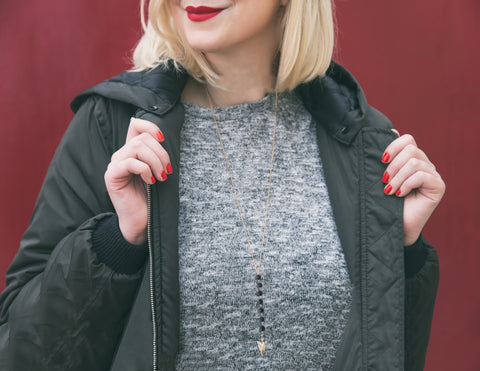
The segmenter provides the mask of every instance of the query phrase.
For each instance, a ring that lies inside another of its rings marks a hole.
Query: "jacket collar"
[[[161,65],[151,70],[145,71],[124,71],[119,75],[107,80],[84,91],[74,98],[71,104],[72,111],[76,113],[84,101],[90,96],[96,94],[107,98],[116,100],[131,104],[141,109],[159,116],[163,116],[173,108],[180,99],[184,87],[189,77],[188,73],[185,70],[176,68],[172,62],[165,65]]]
[[[333,137],[344,144],[351,144],[358,132],[364,125],[364,119],[367,106],[367,102],[364,94],[360,86],[353,76],[342,66],[333,61],[332,62],[325,76],[317,78],[310,82],[303,84],[296,88],[296,91],[302,99],[305,106],[320,125],[324,126]]]
[[[326,75],[300,85],[296,89],[304,104],[311,114],[315,121],[324,126],[335,139],[347,145],[351,144],[357,133],[364,125],[364,120],[367,103],[364,93],[355,79],[344,67],[332,61]],[[126,71],[79,94],[71,103],[72,110],[76,112],[87,97],[93,94],[97,94],[112,99],[123,101],[156,115],[163,116],[177,104],[189,76],[185,70],[178,68],[171,62],[148,71]]]

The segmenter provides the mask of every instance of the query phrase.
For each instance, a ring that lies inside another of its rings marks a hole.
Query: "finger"
[[[147,133],[151,135],[155,139],[160,142],[164,142],[164,137],[163,133],[159,130],[158,126],[151,122],[143,119],[131,118],[129,128],[127,134],[126,141],[127,143],[133,138],[143,133]]]
[[[425,197],[429,199],[433,202],[437,202],[442,197],[443,193],[442,182],[441,177],[436,174],[433,174],[427,171],[417,171],[405,180],[397,190],[392,190],[390,194],[396,193],[395,194],[400,197],[404,197],[414,190],[417,190],[422,193]]]
[[[161,145],[157,142],[148,134],[144,133],[134,138],[112,156],[112,162],[116,162],[123,161],[129,158],[137,159],[145,163],[150,167],[155,178],[164,181],[167,177],[167,170],[172,168],[171,167],[168,154]]]
[[[131,174],[140,176],[143,181],[148,184],[153,184],[156,180],[152,173],[150,166],[140,160],[133,158],[128,158],[121,161],[111,162],[109,165],[105,174],[105,178],[106,184],[112,187],[118,186],[123,187],[125,183],[125,178],[133,176]]]
[[[427,163],[432,169],[436,169],[423,151],[419,149],[416,145],[409,144],[403,148],[402,151],[395,156],[386,169],[382,179],[385,183],[386,182],[396,176],[396,175],[411,159],[415,159]],[[416,164],[415,160],[413,163]]]
[[[409,134],[405,134],[396,139],[390,143],[385,150],[382,156],[382,162],[387,163],[391,162],[407,145],[412,145],[417,146],[417,145],[413,137]]]
[[[166,180],[166,174],[170,174],[172,171],[169,156],[165,149],[154,139],[147,133],[142,133],[131,140],[126,144],[112,156],[112,161],[120,161],[130,157],[139,159],[147,163],[151,168],[156,178],[160,180]]]
[[[396,194],[398,195],[406,191],[401,191],[397,194],[397,192],[401,187],[404,182],[418,172],[423,172],[432,174],[437,175],[435,169],[428,163],[422,160],[412,157],[407,162],[403,167],[401,167],[397,174],[390,179],[388,184],[385,188],[386,194]],[[383,180],[385,180],[385,174]]]

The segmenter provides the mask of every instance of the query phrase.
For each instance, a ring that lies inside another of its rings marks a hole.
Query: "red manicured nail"
[[[391,192],[392,188],[392,187],[389,183],[384,189],[384,193],[387,194],[389,194]]]
[[[385,152],[383,156],[381,161],[384,163],[387,163],[389,161],[390,157],[389,153],[387,152]]]
[[[151,176],[151,182],[153,185],[156,181],[155,177],[153,176]]]
[[[173,172],[172,168],[171,163],[168,163],[166,167],[166,170],[167,174],[171,174]]]
[[[400,196],[401,195],[401,191],[402,190],[398,189],[395,194],[397,195],[395,196]]]
[[[389,176],[388,172],[385,172],[382,178],[382,182],[385,183],[387,183],[389,179],[390,176]]]
[[[161,175],[162,179],[162,180],[166,180],[167,179],[167,175],[165,171],[162,171]]]
[[[157,137],[160,142],[164,141],[164,137],[163,135],[159,130],[157,133]]]

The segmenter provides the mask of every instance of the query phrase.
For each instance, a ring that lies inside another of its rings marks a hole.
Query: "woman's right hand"
[[[157,180],[164,181],[172,171],[169,156],[160,143],[164,141],[164,137],[155,124],[145,120],[132,118],[130,122],[125,145],[112,155],[111,161],[105,174],[105,181],[108,193],[118,216],[120,230],[127,241],[132,244],[139,245],[145,243],[147,236],[147,205],[146,184],[153,184]]]

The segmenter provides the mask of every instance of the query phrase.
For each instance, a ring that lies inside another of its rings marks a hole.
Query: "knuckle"
[[[442,196],[446,191],[446,183],[442,180],[444,179],[441,179],[441,182],[440,187],[442,192]]]
[[[426,179],[430,176],[430,175],[432,175],[427,172],[423,170],[419,170],[417,173],[419,178]]]
[[[409,166],[414,169],[419,167],[421,162],[420,160],[414,157],[413,157],[408,160],[408,162]]]
[[[387,170],[390,175],[398,173],[399,169],[400,171],[400,167],[397,162],[393,162],[388,166]]]
[[[124,147],[121,148],[112,154],[110,161],[111,162],[117,162],[119,160],[120,154]]]
[[[128,126],[135,127],[138,125],[139,122],[139,119],[134,117],[131,117],[130,121],[130,125]]]
[[[108,174],[108,176],[112,176],[111,175],[115,170],[116,166],[116,162],[110,162],[107,166],[107,168],[105,174]]]
[[[145,174],[150,172],[150,167],[147,163],[143,162],[140,162],[139,167],[140,165],[140,169],[142,173],[146,173]]]
[[[104,180],[106,184],[108,184],[113,180],[114,176],[114,172],[113,167],[109,164],[107,167],[107,169],[104,174]]]
[[[414,144],[416,143],[412,135],[410,134],[404,134],[403,136],[407,142],[407,143]]]
[[[145,132],[142,133],[137,136],[138,140],[143,141],[148,140],[151,135],[149,133]]]
[[[396,175],[398,171],[397,170],[396,166],[393,164],[391,164],[387,167],[386,172],[390,175],[390,179]]]
[[[410,143],[407,146],[406,144],[405,150],[409,152],[408,153],[412,155],[416,152],[418,148],[414,144]]]
[[[160,155],[160,159],[162,163],[166,163],[169,162],[169,156],[168,154],[164,149]]]
[[[130,148],[137,152],[143,147],[143,144],[140,139],[139,136],[133,137],[129,144]]]

